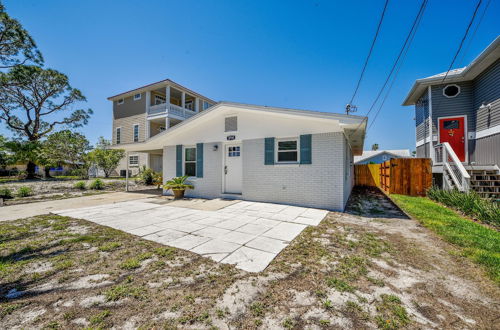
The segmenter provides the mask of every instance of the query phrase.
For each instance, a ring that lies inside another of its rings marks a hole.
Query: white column
[[[167,105],[170,104],[170,95],[171,91],[170,90],[170,86],[168,85],[167,84],[165,93],[166,95],[166,101]]]
[[[195,101],[194,110],[195,112],[199,112],[199,98],[197,97],[195,97]]]
[[[181,93],[181,107],[184,108],[185,108],[185,93],[183,90]]]
[[[168,117],[166,117],[165,128],[167,131],[170,127],[170,123],[171,125],[170,118]]]

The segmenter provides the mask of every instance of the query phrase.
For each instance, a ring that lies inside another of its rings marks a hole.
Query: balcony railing
[[[470,188],[470,176],[454,151],[447,141],[443,143],[434,146],[435,154],[435,165],[443,165],[443,174],[444,188],[448,190],[455,188],[459,190],[459,191],[468,192]]]
[[[154,105],[150,106],[148,110],[148,115],[152,116],[150,115],[166,114],[182,118],[183,119],[187,119],[197,114],[195,113],[197,112],[187,109],[183,108],[179,106],[173,104],[161,103],[163,104]]]

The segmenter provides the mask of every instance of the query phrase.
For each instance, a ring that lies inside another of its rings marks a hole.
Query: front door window
[[[439,129],[440,143],[448,142],[455,153],[461,162],[465,162],[465,145],[466,141],[465,136],[465,126],[464,128],[465,121],[464,117],[458,117],[454,118],[444,118],[439,120]]]

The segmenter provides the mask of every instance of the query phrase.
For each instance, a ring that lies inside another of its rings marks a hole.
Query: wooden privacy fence
[[[390,194],[400,194],[414,196],[425,196],[427,190],[432,186],[432,175],[430,158],[395,158],[380,164],[355,165],[355,185],[378,187]]]

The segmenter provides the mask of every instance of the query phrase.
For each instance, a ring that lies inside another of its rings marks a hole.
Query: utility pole
[[[356,112],[357,110],[357,106],[351,104],[347,104],[345,108],[346,109],[345,111],[348,116],[351,112]]]

